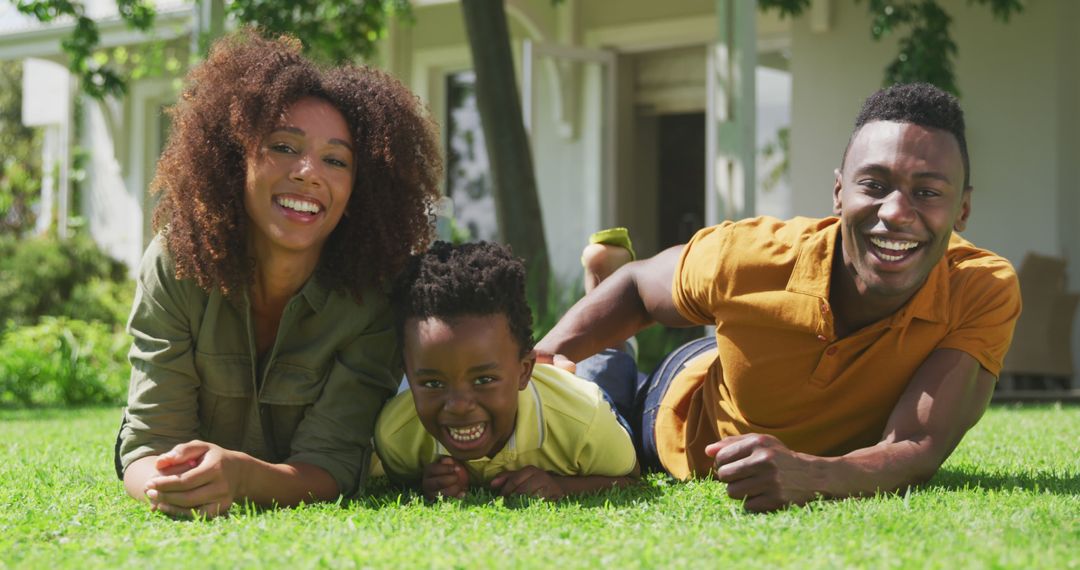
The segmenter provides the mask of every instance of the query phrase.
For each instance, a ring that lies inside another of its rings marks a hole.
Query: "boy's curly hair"
[[[511,333],[520,346],[520,357],[533,349],[532,317],[526,296],[525,266],[507,247],[488,242],[470,243],[456,246],[442,241],[436,241],[429,251],[411,258],[392,291],[391,297],[398,311],[398,329],[400,334],[408,318],[452,320],[457,317],[505,314]]]
[[[245,28],[216,42],[207,60],[189,72],[180,101],[169,111],[174,127],[157,167],[152,189],[162,195],[154,215],[154,229],[163,232],[179,278],[191,278],[205,291],[216,289],[231,297],[252,284],[253,266],[246,242],[249,221],[243,204],[248,161],[291,103],[309,95],[327,101],[343,114],[354,143],[355,180],[345,214],[329,237],[321,254],[317,275],[326,286],[350,291],[357,298],[366,287],[388,285],[413,252],[423,251],[431,239],[433,213],[442,167],[435,128],[416,97],[390,75],[372,68],[347,65],[323,70],[301,55],[301,43],[294,38],[265,39],[255,29]]]

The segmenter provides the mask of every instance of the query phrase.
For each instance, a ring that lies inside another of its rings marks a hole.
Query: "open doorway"
[[[705,186],[705,112],[699,112],[665,114],[657,117],[657,176],[656,201],[657,249],[662,250],[674,245],[685,243],[705,224],[705,196],[702,190]]]

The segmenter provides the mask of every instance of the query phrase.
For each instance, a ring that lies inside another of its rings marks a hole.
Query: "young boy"
[[[636,455],[630,435],[600,389],[594,384],[552,366],[535,363],[530,312],[525,295],[525,266],[504,248],[487,242],[455,246],[439,241],[427,252],[412,259],[394,293],[409,389],[390,401],[376,421],[375,445],[386,473],[393,479],[420,484],[425,497],[463,497],[470,486],[487,486],[504,496],[522,494],[556,500],[564,496],[630,484],[638,475]]]

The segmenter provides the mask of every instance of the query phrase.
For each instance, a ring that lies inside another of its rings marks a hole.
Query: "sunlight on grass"
[[[992,408],[930,483],[907,493],[859,500],[827,501],[768,515],[748,514],[714,482],[678,483],[655,474],[639,487],[554,503],[496,498],[485,492],[474,492],[464,500],[427,504],[412,494],[375,482],[372,495],[352,502],[263,511],[240,507],[228,518],[184,523],[153,514],[125,496],[112,468],[112,446],[119,415],[115,409],[0,411],[0,567],[401,567],[556,568],[746,567],[1014,567],[1067,568],[1080,566],[1076,545],[1080,542],[1080,408],[1055,406]]]

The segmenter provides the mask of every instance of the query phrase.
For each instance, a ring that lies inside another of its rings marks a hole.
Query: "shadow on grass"
[[[1042,472],[1013,474],[1004,474],[966,471],[947,468],[942,468],[933,479],[923,487],[928,488],[938,488],[953,491],[972,489],[997,490],[1022,490],[1036,492],[1048,492],[1061,495],[1080,495],[1080,473],[1063,474]]]
[[[70,406],[46,406],[22,407],[11,405],[0,405],[0,422],[20,421],[25,422],[43,422],[59,420],[68,420],[73,417],[91,414],[106,410],[115,412],[118,423],[123,409],[123,404],[98,404],[96,405]]]
[[[663,494],[664,482],[657,484],[653,475],[628,488],[614,489],[587,494],[567,497],[554,504],[561,505],[574,505],[586,508],[595,508],[618,507],[656,500]],[[367,508],[378,509],[413,504],[436,504],[425,500],[421,493],[408,487],[397,485],[385,479],[378,479],[370,481],[367,495],[348,501],[352,505],[360,505]],[[441,499],[436,502],[454,505],[460,508],[482,507],[496,505],[511,509],[522,509],[544,500],[524,496],[502,497],[487,489],[473,487],[463,499]]]

